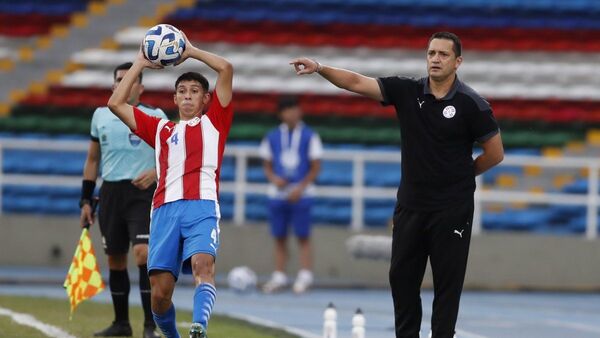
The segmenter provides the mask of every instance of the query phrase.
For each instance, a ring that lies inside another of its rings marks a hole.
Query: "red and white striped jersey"
[[[195,200],[201,199],[212,200],[218,200],[219,176],[225,144],[232,122],[233,112],[231,103],[226,107],[222,107],[215,90],[208,111],[204,114],[188,121],[175,122],[150,116],[133,107],[137,129],[133,132],[155,149],[156,163],[156,168],[158,176],[158,185],[154,195],[153,208],[157,208],[165,203],[182,199]]]

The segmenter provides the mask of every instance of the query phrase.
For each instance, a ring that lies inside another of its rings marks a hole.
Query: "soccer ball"
[[[144,55],[152,63],[164,66],[172,65],[180,59],[186,47],[183,35],[176,27],[166,24],[159,24],[149,29],[146,33],[143,42],[143,47],[142,47]]]
[[[257,280],[257,276],[249,267],[245,266],[240,266],[234,268],[228,273],[227,280],[229,287],[234,290],[238,292],[246,292],[254,290],[256,288]]]

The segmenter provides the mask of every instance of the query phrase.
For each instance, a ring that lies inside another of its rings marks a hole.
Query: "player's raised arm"
[[[138,79],[144,68],[152,68],[157,69],[162,67],[152,63],[145,58],[141,50],[140,50],[131,68],[127,72],[123,78],[114,90],[109,100],[107,105],[110,110],[132,130],[135,131],[137,128],[132,106],[127,101],[129,97],[129,94],[133,85]]]
[[[380,101],[384,99],[377,81],[375,78],[368,77],[358,73],[339,68],[323,65],[312,59],[303,57],[292,60],[290,63],[295,68],[297,75],[305,75],[317,72],[324,78],[336,86],[343,89]]]
[[[228,60],[218,55],[205,51],[193,46],[183,32],[182,33],[186,42],[186,48],[181,59],[177,64],[179,64],[189,58],[194,58],[204,63],[219,74],[218,75],[215,87],[219,101],[225,108],[231,102],[232,96],[233,66]]]

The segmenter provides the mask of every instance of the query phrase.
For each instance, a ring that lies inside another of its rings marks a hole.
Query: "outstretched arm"
[[[131,68],[127,72],[116,88],[113,92],[107,104],[109,109],[133,131],[137,129],[136,123],[133,111],[133,107],[129,104],[127,102],[132,86],[138,79],[140,73],[146,68],[160,69],[163,66],[156,65],[147,60],[144,56],[141,50],[140,50]]]
[[[311,74],[317,72],[324,78],[336,86],[343,89],[380,101],[384,100],[381,90],[377,81],[375,78],[368,77],[348,70],[322,65],[316,61],[308,58],[303,57],[292,60],[290,63],[295,68],[297,75]]]
[[[188,58],[194,58],[204,63],[218,73],[215,89],[218,96],[219,101],[224,107],[228,106],[232,98],[232,88],[233,72],[234,72],[232,64],[224,58],[218,55],[205,51],[193,46],[186,36],[182,33],[186,42],[186,48],[181,59],[177,64],[180,64]]]

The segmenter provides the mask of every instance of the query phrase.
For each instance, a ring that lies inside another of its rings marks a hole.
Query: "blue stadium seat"
[[[563,1],[559,2],[544,0],[523,1],[509,0],[498,1],[468,0],[457,1],[433,0],[422,1],[408,0],[383,1],[363,0],[342,1],[330,0],[301,1],[289,0],[276,2],[265,1],[234,0],[236,1],[198,2],[194,10],[184,9],[177,11],[172,17],[178,19],[187,19],[200,18],[216,20],[235,19],[240,21],[253,22],[267,20],[282,22],[309,22],[315,24],[327,24],[337,22],[353,24],[374,24],[393,25],[408,24],[420,27],[446,26],[453,27],[508,27],[568,29],[579,28],[589,29],[600,28],[598,13],[600,3],[586,0]]]
[[[365,214],[364,221],[367,226],[376,227],[385,227],[388,225],[390,218],[390,213],[386,210],[378,209],[374,209]]]
[[[3,198],[3,203],[2,207],[4,212],[15,213],[29,213],[31,214],[39,212],[39,202],[34,198]]]
[[[585,215],[582,216],[573,218],[568,224],[568,229],[574,233],[582,233],[586,231],[586,229],[587,219]]]
[[[264,195],[250,194],[246,196],[246,218],[250,220],[265,221],[268,217],[267,197]]]
[[[78,203],[79,197],[75,198],[48,198],[40,202],[40,213],[46,214],[50,214],[67,215],[67,214],[74,215],[80,214],[80,209]]]
[[[263,167],[261,166],[249,166],[247,169],[247,173],[246,177],[249,182],[267,182],[267,179],[264,173]]]
[[[0,12],[12,14],[41,14],[58,16],[59,15],[66,15],[78,11],[84,11],[87,5],[87,1],[35,1],[29,0],[16,2],[4,0],[0,2]]]
[[[234,195],[231,193],[226,193],[223,192],[219,193],[219,204],[221,216],[222,219],[226,219],[229,220],[233,218],[234,204]]]
[[[54,186],[50,186],[45,188],[45,192],[48,197],[53,198],[69,198],[75,201],[76,205],[81,195],[81,187],[72,187]]]
[[[328,208],[321,205],[314,205],[312,212],[312,218],[314,223],[322,223],[335,224],[347,226],[350,222],[351,218],[351,207],[342,207],[334,209]]]
[[[520,167],[497,166],[492,168],[483,174],[483,182],[486,184],[494,184],[498,176],[506,174],[509,175],[516,175],[520,176],[523,175],[523,169],[524,168]]]
[[[550,211],[551,215],[550,222],[554,224],[564,224],[569,223],[573,219],[579,217],[586,214],[586,209],[584,206],[562,205],[554,205],[548,207]]]
[[[352,163],[345,161],[323,161],[321,165],[321,171],[317,179],[317,184],[322,185],[338,185],[347,186],[352,185]]]
[[[588,190],[588,183],[587,179],[579,179],[577,180],[564,186],[562,190],[563,192],[568,193],[587,194]]]
[[[546,209],[527,209],[525,210],[507,210],[501,213],[484,213],[483,216],[482,221],[484,229],[492,230],[503,229],[501,230],[527,231],[535,229],[539,224],[548,224],[552,217],[551,211]]]
[[[39,151],[30,151],[7,149],[3,155],[3,169],[5,173],[31,174],[62,175],[81,175],[86,155],[84,152],[79,152]]]
[[[233,181],[235,178],[235,159],[232,157],[223,157],[220,174],[220,180],[223,181]]]
[[[378,163],[368,162],[365,166],[365,185],[370,186],[392,187],[396,187],[399,185],[401,177],[401,169],[399,163]]]
[[[367,226],[386,227],[389,223],[393,216],[394,209],[396,200],[390,199],[366,199],[364,205],[364,221]]]

